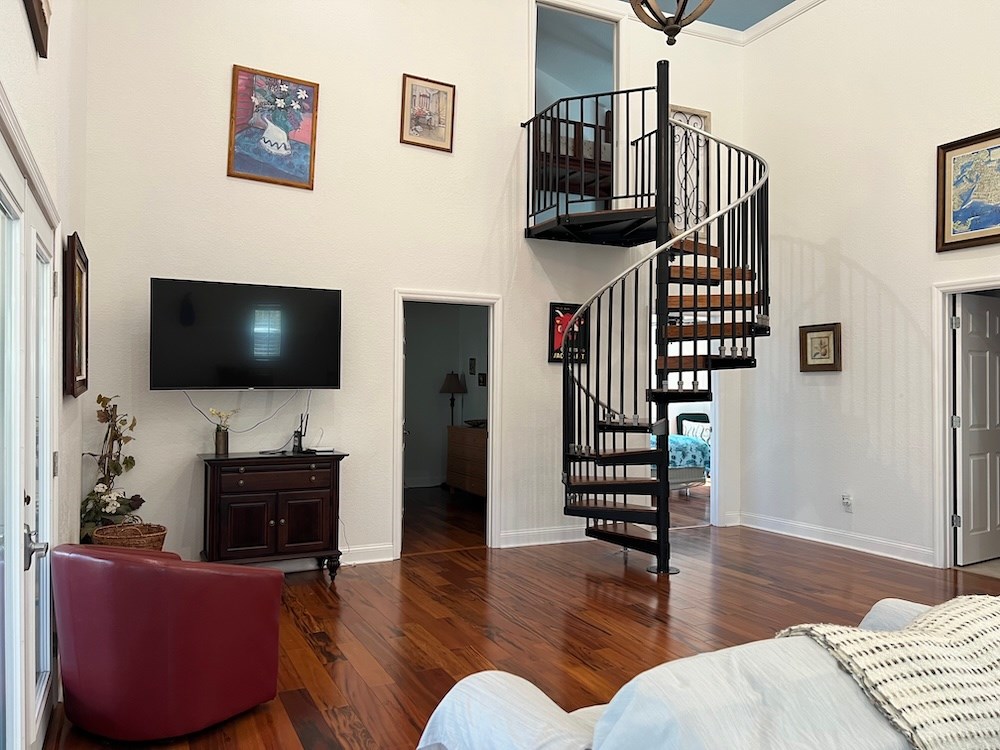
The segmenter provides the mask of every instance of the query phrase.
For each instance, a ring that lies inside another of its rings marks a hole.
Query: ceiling
[[[794,0],[716,0],[713,4],[699,20],[708,23],[740,31],[744,31],[787,5],[791,4]],[[659,0],[659,6],[667,15],[672,14],[677,4],[672,0]],[[699,4],[692,0],[689,5],[692,9]]]

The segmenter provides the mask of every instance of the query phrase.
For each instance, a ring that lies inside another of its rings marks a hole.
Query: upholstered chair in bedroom
[[[93,545],[61,545],[52,554],[54,601],[66,717],[75,725],[96,735],[123,741],[150,741],[188,734],[220,722],[275,697],[277,688],[278,634],[282,576],[279,571],[218,564],[184,562],[174,553],[143,551]]]

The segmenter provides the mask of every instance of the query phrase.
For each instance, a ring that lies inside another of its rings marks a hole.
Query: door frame
[[[954,567],[956,560],[956,547],[950,521],[959,497],[960,488],[956,487],[954,454],[955,432],[950,425],[950,418],[955,411],[953,396],[955,392],[954,365],[956,355],[950,320],[953,314],[954,295],[1000,288],[1000,274],[961,280],[935,283],[931,289],[933,416],[932,475],[931,487],[941,499],[933,515],[934,565],[940,568]]]
[[[456,292],[403,289],[394,289],[393,418],[391,432],[399,441],[393,452],[392,481],[392,500],[393,518],[392,539],[393,559],[401,558],[403,521],[403,425],[405,417],[404,302],[426,302],[486,307],[488,316],[489,386],[488,394],[487,487],[486,540],[487,547],[500,547],[500,513],[502,485],[499,471],[501,450],[500,443],[502,412],[502,298],[496,295]]]

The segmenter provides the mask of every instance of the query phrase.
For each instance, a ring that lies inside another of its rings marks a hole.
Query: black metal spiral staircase
[[[586,535],[656,556],[651,572],[677,572],[669,566],[670,489],[667,439],[650,439],[668,434],[667,404],[711,400],[712,371],[756,366],[756,337],[769,335],[768,236],[768,169],[761,157],[670,117],[667,62],[658,64],[657,87],[562,99],[524,124],[528,131],[528,237],[624,246],[656,241],[655,250],[607,283],[582,305],[567,326],[561,349],[563,364],[563,477],[566,515],[587,518]]]

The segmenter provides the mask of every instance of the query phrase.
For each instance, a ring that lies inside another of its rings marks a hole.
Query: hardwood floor
[[[670,528],[684,528],[708,525],[710,521],[709,511],[710,495],[710,486],[702,485],[689,488],[689,494],[682,490],[673,492],[669,495],[670,511]]]
[[[460,491],[454,493],[439,487],[425,488],[408,488],[404,490],[404,504],[402,546],[402,556],[486,547],[486,499]]]
[[[566,710],[606,701],[633,675],[663,661],[766,637],[793,623],[816,621],[856,624],[875,600],[891,595],[933,604],[966,593],[1000,594],[1000,580],[956,570],[933,569],[739,527],[720,529],[708,527],[672,532],[673,562],[681,568],[680,575],[657,578],[645,572],[649,557],[633,552],[625,563],[620,552],[598,542],[418,555],[393,562],[342,568],[334,584],[321,572],[288,575],[283,597],[278,699],[195,736],[156,746],[174,750],[340,748],[413,748],[435,704],[459,678],[475,671],[499,667],[534,681]],[[67,750],[114,746],[71,729],[57,709],[45,748]]]

